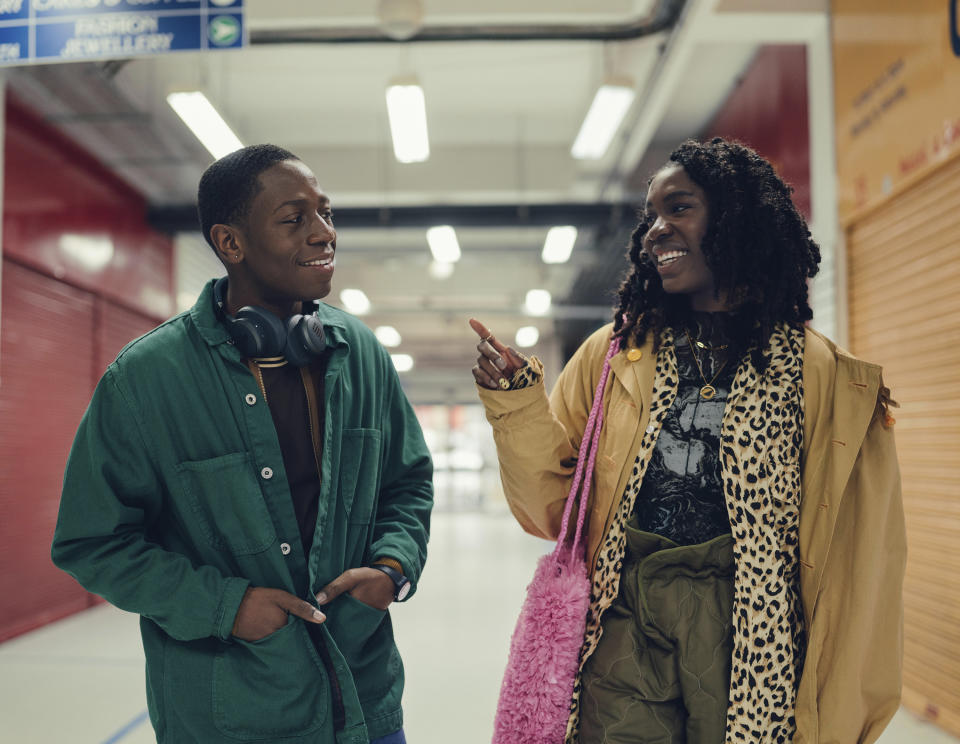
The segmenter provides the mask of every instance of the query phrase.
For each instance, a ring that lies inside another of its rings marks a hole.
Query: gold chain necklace
[[[688,332],[685,332],[694,362],[704,384],[700,389],[699,394],[705,400],[709,400],[716,396],[716,389],[713,384],[727,363],[726,358],[713,377],[709,382],[706,379],[696,353],[693,342]]]
[[[697,347],[704,350],[715,351],[719,351],[726,350],[729,346],[726,344],[717,346],[713,346],[705,343],[699,340],[698,339],[695,343]]]

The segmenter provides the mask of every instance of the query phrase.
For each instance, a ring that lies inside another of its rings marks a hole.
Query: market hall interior
[[[0,133],[3,137],[0,260],[0,710],[4,741],[150,742],[137,618],[105,604],[51,564],[50,549],[67,454],[96,382],[124,344],[192,305],[204,284],[224,269],[200,235],[196,214],[196,182],[211,161],[239,146],[272,141],[307,162],[333,203],[339,250],[331,304],[361,317],[389,350],[434,456],[436,500],[428,563],[417,595],[391,610],[406,668],[405,729],[411,742],[489,741],[510,635],[536,560],[551,546],[522,532],[504,503],[493,441],[470,374],[477,352],[468,317],[482,318],[501,339],[544,361],[548,385],[585,336],[609,320],[626,264],[625,250],[649,177],[684,138],[730,137],[746,142],[776,165],[822,249],[820,272],[811,282],[812,326],[861,357],[879,363],[898,403],[896,432],[907,524],[903,706],[879,742],[944,744],[960,741],[960,431],[959,427],[960,303],[960,32],[956,0],[917,0],[908,10],[894,0],[603,0],[570,3],[448,0],[367,0],[320,4],[297,0],[198,0],[171,11],[160,2],[0,3]],[[190,117],[199,111],[227,129],[210,140]]]

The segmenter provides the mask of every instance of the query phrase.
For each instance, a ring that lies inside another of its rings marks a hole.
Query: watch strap
[[[374,560],[372,566],[381,565],[389,566],[401,574],[405,574],[403,568],[399,561],[388,557],[381,557]]]
[[[380,571],[387,575],[392,581],[394,585],[394,599],[398,601],[402,601],[401,592],[405,595],[404,589],[409,586],[410,580],[399,571],[395,570],[392,566],[386,565],[382,563],[375,563],[369,567]]]

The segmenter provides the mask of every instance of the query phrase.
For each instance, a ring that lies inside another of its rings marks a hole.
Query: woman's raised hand
[[[510,381],[515,371],[526,365],[526,360],[513,349],[504,345],[496,339],[486,326],[472,317],[469,321],[471,327],[481,339],[476,349],[481,353],[477,359],[477,363],[472,369],[473,375],[478,385],[492,390],[503,389],[509,389]]]

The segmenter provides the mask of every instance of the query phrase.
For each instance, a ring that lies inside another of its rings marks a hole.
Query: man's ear
[[[243,261],[243,250],[242,239],[236,227],[224,224],[214,224],[210,230],[210,236],[218,256],[225,265],[234,265]]]

